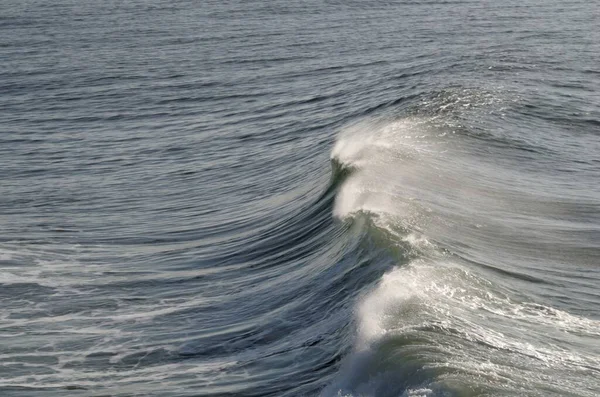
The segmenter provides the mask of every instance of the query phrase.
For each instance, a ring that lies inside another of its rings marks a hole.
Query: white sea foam
[[[470,271],[450,262],[418,260],[407,266],[394,269],[383,276],[375,289],[361,301],[357,308],[358,329],[354,353],[349,357],[336,383],[324,391],[323,396],[335,395],[362,396],[389,395],[399,392],[406,396],[420,395],[431,396],[445,395],[449,385],[444,383],[446,371],[456,377],[479,377],[483,387],[495,388],[495,382],[508,377],[517,385],[545,383],[559,390],[566,389],[580,376],[577,370],[600,371],[600,349],[583,351],[576,348],[579,342],[589,342],[599,337],[600,321],[576,316],[554,308],[529,302],[514,301],[506,292]],[[423,384],[410,382],[411,373],[404,370],[403,360],[410,361],[416,353],[410,348],[413,343],[417,348],[423,369],[435,369],[441,378],[430,378]],[[402,391],[397,385],[410,385]],[[551,374],[562,374],[554,379]]]
[[[14,253],[11,252],[6,250],[0,249],[0,261],[7,261],[12,259],[14,254]]]

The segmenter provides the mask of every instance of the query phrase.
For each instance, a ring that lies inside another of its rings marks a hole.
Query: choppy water
[[[600,390],[600,9],[598,2],[568,1],[120,1],[0,1],[0,395],[6,396],[599,396]]]

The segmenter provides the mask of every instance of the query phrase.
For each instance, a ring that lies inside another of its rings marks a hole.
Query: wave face
[[[0,17],[0,179],[0,396],[264,396],[381,397],[561,396],[597,397],[600,393],[600,102],[598,5],[587,2],[485,1],[164,1],[19,3],[8,0]]]

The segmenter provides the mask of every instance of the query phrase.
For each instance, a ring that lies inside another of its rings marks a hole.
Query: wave
[[[374,233],[384,233],[390,253],[399,248],[408,261],[397,258],[397,265],[386,273],[372,290],[360,299],[355,311],[356,330],[353,350],[346,359],[334,381],[322,391],[321,396],[380,396],[567,395],[594,396],[598,386],[593,379],[600,374],[600,350],[587,348],[599,337],[600,321],[576,315],[539,301],[534,294],[519,289],[515,280],[528,281],[527,269],[510,267],[510,254],[500,252],[505,249],[522,254],[518,240],[501,232],[508,222],[518,222],[522,209],[513,205],[523,198],[526,186],[506,184],[499,172],[498,159],[493,163],[473,154],[482,148],[466,134],[453,131],[454,124],[442,122],[436,115],[362,121],[342,130],[330,154],[335,172],[345,172],[335,199],[332,215],[346,223],[366,219]],[[542,211],[545,207],[530,200],[528,210]]]

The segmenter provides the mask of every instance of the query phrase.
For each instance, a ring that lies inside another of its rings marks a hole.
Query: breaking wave
[[[533,298],[532,294],[522,290],[519,281],[537,281],[527,275],[527,268],[510,267],[510,254],[496,257],[498,244],[518,254],[523,248],[514,236],[504,235],[494,228],[501,222],[519,222],[524,215],[510,203],[525,196],[526,185],[503,183],[498,167],[488,174],[485,159],[476,154],[482,143],[468,141],[469,137],[456,131],[452,124],[441,125],[438,118],[409,117],[398,120],[370,120],[352,125],[341,132],[331,153],[332,161],[351,172],[338,191],[333,211],[335,217],[348,222],[366,218],[372,227],[383,232],[393,255],[395,247],[403,253],[397,264],[383,276],[374,289],[361,298],[356,309],[356,332],[353,351],[345,361],[335,381],[323,391],[322,396],[449,396],[518,394],[523,395],[569,395],[594,396],[597,386],[592,379],[600,374],[600,349],[588,349],[600,335],[600,321],[574,315]],[[527,211],[548,209],[545,205],[526,198]],[[551,289],[552,280],[536,280]],[[494,213],[502,213],[503,219],[494,219]]]

